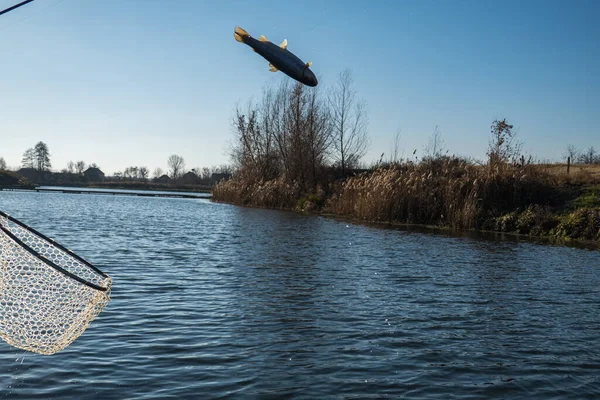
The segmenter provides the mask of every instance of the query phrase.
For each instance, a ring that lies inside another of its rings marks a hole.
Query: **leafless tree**
[[[5,159],[2,157],[0,157],[0,170],[5,170],[7,169],[7,165]]]
[[[567,149],[566,149],[562,156],[566,162],[569,158],[571,162],[572,163],[576,162],[579,154],[579,151],[576,146],[568,144]]]
[[[160,178],[163,174],[163,170],[159,167],[158,167],[154,170],[153,174],[153,178],[158,179],[156,178]]]
[[[332,137],[331,133],[332,127],[328,101],[317,88],[308,88],[300,84],[292,84],[285,80],[277,88],[265,87],[260,102],[250,102],[244,107],[236,107],[233,123],[234,139],[231,144],[230,155],[233,165],[227,166],[227,172],[222,165],[222,173],[231,173],[235,170],[251,180],[269,180],[284,175],[287,179],[297,182],[302,189],[308,189],[315,186],[319,180],[323,165],[328,161],[331,151]]]
[[[201,179],[204,180],[209,180],[211,177],[211,173],[210,168],[206,167],[203,167],[202,170]]]
[[[75,163],[73,161],[69,161],[67,164],[67,168],[66,169],[68,173],[73,174],[75,170]]]
[[[330,117],[329,109],[326,103],[320,96],[319,89],[315,88],[309,91],[307,95],[307,105],[305,130],[306,144],[306,148],[308,159],[308,167],[310,170],[311,186],[315,186],[318,181],[318,171],[319,167],[325,164],[332,141]]]
[[[516,132],[513,131],[513,125],[508,124],[505,119],[501,120],[494,120],[491,129],[491,139],[489,145],[488,153],[490,166],[500,165],[510,162],[516,162],[521,156],[522,143],[516,140]]]
[[[598,154],[593,146],[590,146],[589,148],[581,152],[579,156],[579,162],[585,164],[593,164],[599,162],[600,162],[600,157],[599,159]]]
[[[438,126],[436,125],[433,133],[429,140],[429,142],[425,149],[424,156],[424,160],[433,160],[438,159],[443,156],[444,152],[444,144],[445,144]]]
[[[233,169],[231,165],[226,164],[222,164],[220,165],[215,170],[215,171],[223,174],[229,174],[233,172]]]
[[[278,149],[275,143],[275,138],[278,128],[279,120],[281,116],[279,112],[278,94],[270,87],[264,88],[261,102],[257,104],[251,101],[242,109],[240,105],[236,107],[233,123],[234,139],[230,149],[230,158],[235,168],[243,170],[247,177],[253,177],[253,179],[274,179],[279,173],[279,158],[277,154]]]
[[[149,170],[147,167],[143,166],[142,166],[140,167],[139,168],[139,175],[140,179],[144,180],[144,181],[148,179],[149,174]]]
[[[356,92],[353,86],[354,80],[351,71],[347,69],[339,74],[337,84],[332,90],[329,99],[330,104],[334,154],[335,160],[339,163],[344,173],[347,168],[352,168],[360,162],[361,158],[365,155],[369,145],[369,138],[367,134],[367,124],[366,103],[356,97]]]
[[[75,169],[77,173],[78,174],[82,174],[86,169],[86,163],[83,161],[78,161],[75,165]]]
[[[183,175],[185,166],[184,158],[178,155],[173,154],[167,159],[167,164],[170,170],[171,178],[176,179]]]

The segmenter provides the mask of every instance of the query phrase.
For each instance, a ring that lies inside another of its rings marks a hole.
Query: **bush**
[[[573,239],[596,240],[600,240],[600,208],[596,208],[592,209],[579,209],[563,217],[557,228],[557,235],[566,238]]]

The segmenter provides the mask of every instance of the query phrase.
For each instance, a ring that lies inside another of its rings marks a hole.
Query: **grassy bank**
[[[570,175],[566,175],[566,168],[535,165],[499,164],[493,167],[476,165],[465,160],[449,157],[444,157],[433,161],[396,164],[371,170],[360,175],[323,184],[307,194],[301,191],[298,184],[283,177],[268,181],[251,179],[242,175],[214,186],[213,200],[249,206],[321,212],[368,221],[400,223],[445,227],[462,230],[484,230],[540,236],[550,236],[562,239],[600,242],[600,178],[584,168],[571,167]]]

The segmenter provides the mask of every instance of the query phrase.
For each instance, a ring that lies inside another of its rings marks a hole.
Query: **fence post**
[[[567,175],[569,175],[570,171],[570,162],[571,160],[569,155],[567,162]]]

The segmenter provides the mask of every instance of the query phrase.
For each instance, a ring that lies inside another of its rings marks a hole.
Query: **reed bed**
[[[553,186],[550,177],[541,174],[528,166],[515,166],[505,165],[498,169],[481,168],[459,158],[444,158],[426,162],[398,164],[348,179],[342,186],[340,191],[329,199],[326,206],[333,213],[344,215],[350,215],[363,220],[400,222],[414,224],[439,225],[462,229],[485,228],[491,216],[502,214],[533,203],[545,204],[552,198]]]
[[[251,206],[281,209],[296,209],[320,211],[367,221],[392,222],[447,227],[457,229],[478,229],[534,235],[600,241],[600,186],[575,186],[534,165],[504,164],[480,166],[460,158],[444,157],[419,163],[405,162],[372,169],[359,175],[329,183],[328,189],[310,193],[302,193],[299,185],[283,177],[267,181],[241,175],[215,186],[213,193],[214,200]]]
[[[290,209],[294,208],[300,193],[299,185],[289,180],[283,175],[273,180],[251,179],[248,176],[242,175],[232,179],[218,183],[213,189],[213,200],[216,201],[258,207],[278,209]]]

